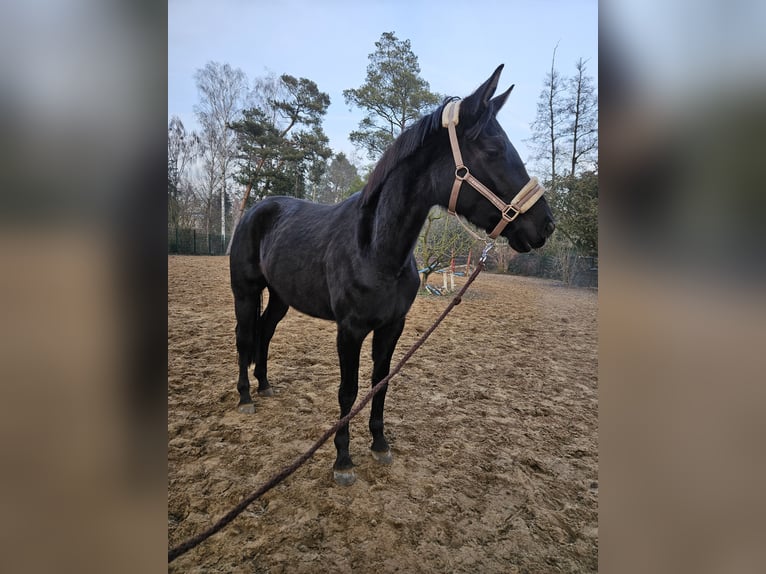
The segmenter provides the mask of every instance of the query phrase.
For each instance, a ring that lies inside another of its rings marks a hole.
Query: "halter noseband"
[[[495,206],[501,213],[501,219],[489,235],[490,240],[497,238],[507,225],[521,214],[529,210],[544,193],[545,189],[538,181],[536,177],[532,177],[508,205],[499,197],[474,177],[463,163],[455,128],[459,121],[460,100],[454,100],[447,103],[443,110],[442,117],[442,125],[448,129],[451,148],[456,166],[455,177],[449,201],[448,213],[457,216],[455,211],[458,197],[463,181],[468,183]]]

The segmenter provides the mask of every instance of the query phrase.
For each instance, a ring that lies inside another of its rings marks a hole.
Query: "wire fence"
[[[578,255],[572,252],[566,259],[550,253],[531,252],[516,255],[508,264],[506,269],[497,269],[503,272],[514,274],[549,278],[561,280],[572,286],[598,288],[598,258]],[[218,233],[210,233],[197,229],[168,226],[168,254],[189,255],[225,255],[227,244],[229,238]],[[464,261],[456,257],[456,266],[465,265]]]
[[[506,271],[512,274],[541,277],[560,280],[572,286],[598,288],[598,257],[580,255],[573,252],[564,257],[555,254],[531,252],[530,253],[518,254],[511,260]]]
[[[224,255],[226,250],[227,240],[228,238],[223,235],[215,233],[209,234],[202,230],[168,226],[168,254],[193,255]]]

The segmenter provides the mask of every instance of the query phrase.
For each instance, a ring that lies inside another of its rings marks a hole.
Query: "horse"
[[[336,205],[324,205],[284,196],[267,197],[246,211],[235,230],[230,253],[230,276],[234,299],[239,375],[237,385],[240,412],[255,413],[247,370],[254,363],[253,376],[258,380],[258,396],[273,395],[267,372],[268,348],[276,327],[290,306],[307,315],[336,322],[340,380],[338,395],[341,418],[349,412],[357,398],[360,351],[363,342],[372,331],[373,386],[388,375],[393,352],[405,325],[405,319],[419,289],[420,281],[413,252],[421,229],[432,206],[442,206],[488,232],[492,238],[503,235],[518,253],[541,247],[555,229],[553,216],[536,178],[530,178],[521,159],[496,118],[514,86],[495,97],[502,65],[466,99],[450,98],[402,132],[380,158],[363,189]],[[392,454],[384,433],[383,417],[386,387],[373,398],[369,423],[372,457],[381,464],[392,464]],[[349,452],[349,427],[345,423],[333,437],[337,453],[333,469],[335,482],[348,486],[355,481],[354,465]],[[268,304],[261,314],[263,289],[268,289]]]

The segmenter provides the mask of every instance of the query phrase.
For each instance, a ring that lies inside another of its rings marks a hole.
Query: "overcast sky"
[[[435,92],[464,97],[474,90],[502,62],[505,66],[498,92],[515,83],[514,91],[498,118],[524,160],[528,159],[529,124],[534,120],[537,100],[557,42],[557,68],[563,75],[571,75],[577,58],[587,59],[587,73],[597,79],[598,7],[597,0],[508,0],[488,1],[466,0],[377,0],[170,0],[168,32],[168,116],[178,115],[189,130],[198,128],[192,109],[198,97],[193,74],[211,60],[241,68],[250,80],[271,72],[309,78],[330,95],[331,104],[323,124],[333,149],[350,155],[354,148],[347,138],[364,114],[358,109],[350,110],[343,100],[342,90],[359,87],[365,80],[368,57],[383,32],[393,31],[400,40],[409,39],[421,66],[421,75]],[[358,152],[359,158],[367,162],[366,154]]]

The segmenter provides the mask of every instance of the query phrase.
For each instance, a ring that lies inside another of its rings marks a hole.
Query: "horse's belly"
[[[329,297],[322,283],[316,277],[297,275],[280,275],[272,279],[266,277],[270,289],[274,290],[279,297],[288,305],[305,314],[317,318],[331,320],[335,319]]]
[[[325,303],[316,301],[308,301],[304,299],[301,299],[294,304],[287,301],[289,305],[300,312],[315,318],[330,320],[335,320],[335,317],[329,305],[329,301],[326,305]]]

